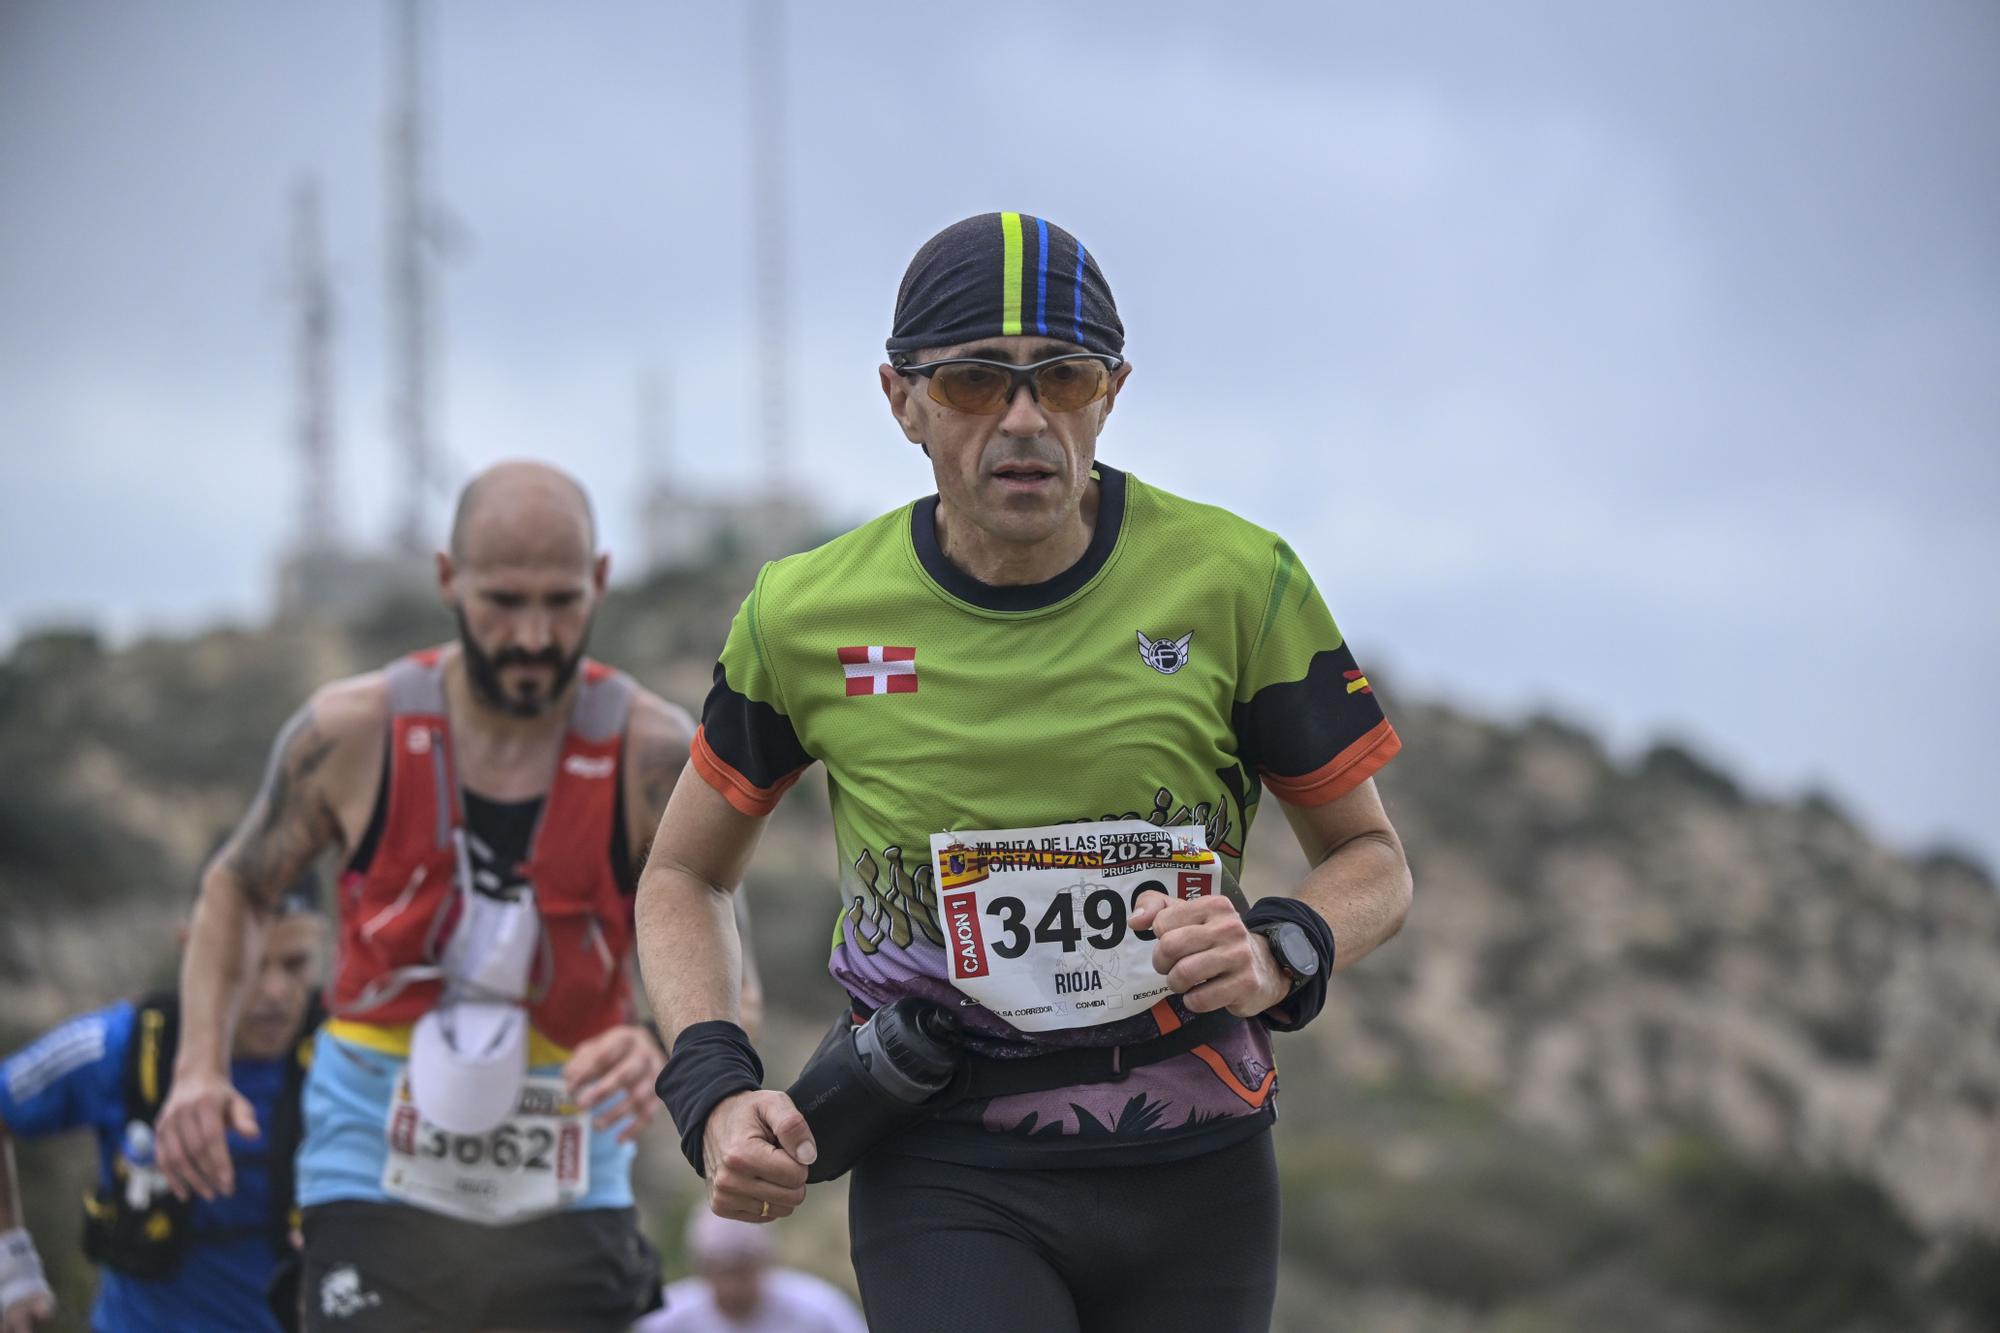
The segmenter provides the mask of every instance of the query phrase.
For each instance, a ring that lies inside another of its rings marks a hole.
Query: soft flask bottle
[[[881,1139],[928,1114],[937,1096],[951,1083],[963,1060],[956,1017],[933,1003],[914,997],[905,997],[876,1011],[866,1022],[855,1026],[845,1014],[830,1030],[787,1093],[808,1122],[818,1153],[807,1180],[819,1183],[840,1176]]]

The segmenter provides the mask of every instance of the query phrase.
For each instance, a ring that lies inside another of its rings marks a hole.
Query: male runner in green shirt
[[[862,1015],[914,995],[956,1015],[971,1060],[982,1069],[1076,1071],[1068,1082],[959,1098],[860,1158],[850,1200],[853,1254],[871,1329],[1215,1329],[1266,1328],[1274,1296],[1278,1207],[1270,1137],[1275,1079],[1269,1032],[1303,1026],[1324,1002],[1328,978],[1396,933],[1412,900],[1408,867],[1371,777],[1401,746],[1309,577],[1283,540],[1226,512],[1168,494],[1096,459],[1097,436],[1129,375],[1117,311],[1096,260],[1061,227],[1003,212],[963,220],[926,243],[905,274],[880,382],[899,427],[931,459],[938,493],[762,571],[726,642],[688,767],[669,802],[638,897],[639,950],[654,1006],[676,1043],[660,1088],[718,1214],[762,1221],[796,1209],[818,1146],[785,1093],[759,1090],[762,1068],[733,1018],[739,952],[729,903],[770,809],[810,762],[827,765],[842,877],[829,966]],[[1313,868],[1300,885],[1248,908],[1216,888],[1215,865],[1234,873],[1265,790],[1278,797]]]

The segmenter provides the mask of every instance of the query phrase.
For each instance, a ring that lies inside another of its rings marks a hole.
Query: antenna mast
[[[671,431],[667,378],[663,370],[653,369],[640,374],[638,384],[638,440],[645,487],[649,490],[671,483]]]
[[[762,382],[759,430],[764,471],[762,490],[770,495],[788,488],[789,374],[788,314],[789,276],[786,255],[788,201],[785,188],[784,90],[783,69],[784,8],[781,0],[758,0],[751,8],[750,58],[752,193],[757,320],[759,355],[752,371]]]
[[[691,519],[687,505],[681,503],[671,475],[671,431],[667,381],[665,372],[655,369],[640,373],[637,386],[637,440],[640,468],[641,519],[646,541],[647,570],[654,573],[672,563],[685,540],[685,530]]]
[[[422,0],[395,0],[392,13],[391,64],[396,73],[395,96],[387,125],[388,282],[392,329],[390,432],[404,466],[403,511],[396,530],[396,545],[403,554],[419,556],[428,553],[427,503],[438,474],[430,411],[432,324],[432,303],[426,250],[428,205],[424,190],[425,142],[424,88],[421,41],[425,6]]]
[[[333,421],[330,366],[333,304],[325,267],[319,193],[315,182],[306,178],[294,188],[292,254],[293,297],[296,304],[295,349],[297,403],[296,440],[302,468],[299,550],[311,554],[330,553],[338,544],[335,496]]]

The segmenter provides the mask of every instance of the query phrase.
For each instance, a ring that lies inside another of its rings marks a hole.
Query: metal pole
[[[295,333],[297,407],[296,438],[301,464],[300,550],[314,554],[329,552],[338,545],[330,364],[333,306],[325,269],[319,196],[316,184],[308,178],[295,186],[293,202],[293,292],[298,314]]]
[[[403,509],[395,539],[402,554],[420,556],[428,553],[426,509],[435,471],[429,414],[430,374],[430,305],[424,249],[425,236],[423,84],[421,50],[422,0],[396,0],[392,11],[391,56],[396,92],[387,127],[388,277],[392,357],[389,413],[391,437],[404,464]]]
[[[752,198],[758,355],[752,370],[761,383],[759,435],[764,473],[762,488],[769,495],[787,488],[790,374],[788,332],[789,275],[787,261],[788,204],[785,173],[783,24],[783,0],[759,0],[750,7],[750,55]]]

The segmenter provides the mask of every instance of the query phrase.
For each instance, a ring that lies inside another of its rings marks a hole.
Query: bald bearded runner
[[[665,800],[687,756],[692,719],[584,651],[609,576],[586,496],[572,478],[541,464],[495,466],[467,486],[436,570],[440,601],[457,623],[456,640],[320,689],[279,736],[264,784],[236,834],[207,871],[182,978],[183,1032],[172,1096],[160,1115],[159,1163],[176,1190],[208,1199],[232,1190],[223,1131],[253,1131],[255,1118],[220,1066],[247,952],[268,919],[272,889],[325,850],[337,849],[342,865],[333,987],[304,1094],[305,1135],[296,1170],[304,1234],[303,1324],[329,1330],[620,1330],[658,1301],[658,1262],[636,1229],[630,1183],[631,1144],[656,1109],[648,1091],[664,1060],[655,1038],[635,1020],[630,964],[634,883]]]

